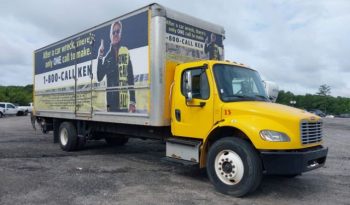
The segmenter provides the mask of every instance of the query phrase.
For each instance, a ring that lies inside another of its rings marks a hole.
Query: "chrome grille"
[[[323,137],[322,128],[322,121],[313,122],[303,121],[301,123],[301,141],[303,145],[308,144],[316,143],[322,141],[322,135]]]

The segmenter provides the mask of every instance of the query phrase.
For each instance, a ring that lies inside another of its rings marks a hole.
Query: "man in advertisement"
[[[219,47],[216,43],[216,35],[213,33],[211,33],[210,38],[210,43],[208,37],[205,40],[205,44],[204,51],[205,53],[209,53],[209,59],[212,60],[220,60],[220,56]]]
[[[101,44],[98,50],[97,78],[100,82],[106,75],[107,85],[107,111],[112,112],[136,112],[136,107],[134,85],[134,80],[133,69],[128,48],[120,45],[122,30],[122,23],[119,21],[115,21],[117,22],[112,23],[110,31],[110,41],[111,39],[110,49],[105,56],[104,40],[101,38]]]

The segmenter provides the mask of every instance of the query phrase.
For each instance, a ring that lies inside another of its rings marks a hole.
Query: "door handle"
[[[181,111],[179,109],[175,109],[175,114],[176,120],[180,122],[181,120]]]

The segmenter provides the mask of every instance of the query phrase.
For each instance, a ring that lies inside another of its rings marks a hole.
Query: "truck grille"
[[[322,121],[315,122],[301,121],[301,140],[303,145],[308,144],[316,143],[322,141],[322,135],[323,137],[322,128]]]

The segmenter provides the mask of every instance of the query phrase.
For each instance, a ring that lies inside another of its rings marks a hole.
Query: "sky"
[[[166,0],[97,0],[4,0],[0,9],[0,85],[22,85],[33,84],[33,51],[84,30],[134,10],[155,2],[167,7],[196,17],[223,26],[226,32],[225,47],[225,59],[246,64],[258,71],[263,79],[277,83],[281,90],[290,91],[296,94],[315,94],[321,84],[328,84],[331,88],[331,95],[338,96],[350,97],[350,0],[277,0],[273,1],[267,0],[262,1],[256,0]]]

